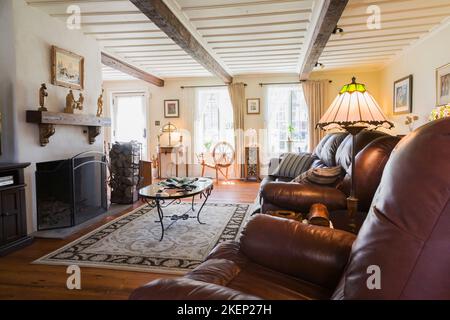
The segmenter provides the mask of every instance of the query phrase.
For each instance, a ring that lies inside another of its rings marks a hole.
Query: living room
[[[0,205],[0,300],[255,300],[361,300],[450,300],[449,278],[450,177],[447,173],[450,156],[450,3],[446,0],[341,1],[323,0],[66,0],[1,0],[0,5]]]

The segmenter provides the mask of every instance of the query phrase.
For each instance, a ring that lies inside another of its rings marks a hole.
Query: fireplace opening
[[[37,209],[38,231],[72,227],[94,218],[108,210],[107,199],[107,163],[105,154],[94,151],[78,154],[73,158],[64,160],[38,163],[36,173]]]

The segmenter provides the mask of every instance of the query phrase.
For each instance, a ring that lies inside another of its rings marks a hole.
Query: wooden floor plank
[[[55,239],[36,239],[33,244],[0,259],[0,299],[23,299],[27,300],[36,299],[66,299],[70,300],[89,299],[110,299],[114,300],[127,299],[130,293],[136,288],[157,278],[172,278],[174,275],[93,268],[82,268],[82,290],[69,291],[66,287],[67,274],[65,266],[32,265],[31,262],[59,248],[127,212],[123,212],[114,216],[108,217],[97,223],[63,240]],[[209,201],[213,202],[236,203],[251,203],[255,200],[259,187],[259,183],[234,181],[227,183],[221,183],[216,186]],[[141,204],[136,204],[133,208],[137,207]]]

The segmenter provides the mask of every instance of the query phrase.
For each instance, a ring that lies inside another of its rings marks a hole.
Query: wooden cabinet
[[[253,179],[258,181],[262,180],[260,178],[260,163],[259,148],[257,147],[245,147],[245,163],[244,168],[245,170],[244,175],[247,181]]]
[[[0,187],[0,256],[4,255],[27,244],[31,243],[32,238],[27,235],[26,215],[25,192],[23,169],[30,164],[10,164],[0,163],[0,182],[11,181],[12,183]]]

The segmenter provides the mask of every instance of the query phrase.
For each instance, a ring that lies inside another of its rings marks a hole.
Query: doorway
[[[113,142],[125,142],[136,141],[142,144],[142,160],[148,160],[148,151],[147,136],[148,132],[147,123],[147,103],[146,94],[142,92],[138,92],[136,93],[115,93],[112,95],[113,123],[113,130],[112,134]]]

